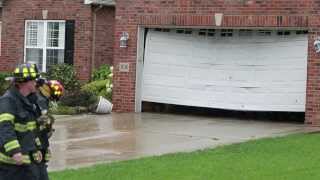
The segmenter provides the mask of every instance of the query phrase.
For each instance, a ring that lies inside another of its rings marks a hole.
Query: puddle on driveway
[[[49,165],[49,169],[54,170],[63,169],[67,167],[79,167],[100,162],[118,160],[127,159],[134,156],[135,148],[135,134],[134,130],[136,121],[138,115],[134,114],[115,114],[111,115],[85,115],[80,118],[72,119],[57,120],[55,126],[56,130],[51,142],[52,153],[53,157]]]
[[[223,118],[205,117],[189,116],[165,114],[145,113],[114,113],[110,115],[90,115],[74,116],[58,118],[55,125],[56,131],[51,141],[52,159],[49,164],[49,170],[59,170],[67,168],[81,167],[98,163],[131,159],[146,156],[157,155],[175,152],[184,152],[238,142],[249,140],[253,138],[258,138],[270,136],[275,136],[304,131],[305,126],[301,124],[291,123],[262,122],[231,119],[225,120]]]

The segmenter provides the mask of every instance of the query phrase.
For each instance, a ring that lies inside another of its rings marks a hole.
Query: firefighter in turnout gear
[[[35,111],[37,107],[28,100],[27,96],[36,91],[36,79],[40,76],[36,65],[32,64],[21,64],[14,70],[12,80],[12,86],[0,99],[0,180],[39,180],[39,170],[37,165],[42,159],[42,154],[38,151],[40,146],[39,141],[36,136],[37,126]]]
[[[51,154],[49,147],[49,139],[54,131],[53,127],[54,119],[49,113],[48,115],[49,103],[51,101],[58,101],[61,97],[63,95],[64,89],[61,83],[55,80],[50,80],[48,81],[44,79],[39,78],[37,82],[37,86],[38,92],[32,94],[28,97],[32,103],[36,105],[37,109],[36,113],[37,115],[37,119],[39,132],[38,135],[40,139],[42,156],[44,157],[39,165],[40,173],[40,180],[49,180],[47,169],[47,162],[50,160]]]

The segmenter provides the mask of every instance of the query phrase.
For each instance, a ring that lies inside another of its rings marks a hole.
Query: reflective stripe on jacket
[[[11,158],[13,154],[20,152],[24,155],[24,163],[29,163],[30,159],[27,155],[37,151],[36,138],[36,130],[37,126],[36,122],[35,107],[26,97],[22,96],[16,88],[12,86],[4,95],[0,97],[0,162],[5,163],[14,164],[13,158]]]

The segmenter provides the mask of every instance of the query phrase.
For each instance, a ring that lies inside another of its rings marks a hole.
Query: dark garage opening
[[[173,114],[190,115],[211,117],[233,118],[247,120],[270,121],[287,122],[304,123],[305,117],[305,112],[273,112],[251,111],[240,111],[230,110],[218,109],[199,107],[168,104],[148,102],[142,102],[142,112],[146,112],[167,113]]]

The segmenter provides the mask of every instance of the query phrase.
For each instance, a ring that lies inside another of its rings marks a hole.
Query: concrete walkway
[[[49,165],[49,170],[59,170],[67,168],[74,168],[86,166],[98,163],[129,159],[175,152],[184,152],[213,147],[232,143],[241,142],[257,138],[279,136],[294,133],[312,130],[304,125],[295,123],[285,123],[250,120],[243,120],[220,118],[197,116],[189,116],[166,114],[142,113],[128,113],[122,114],[114,113],[111,115],[88,115],[59,117],[55,125],[56,131],[51,141],[52,159]]]

